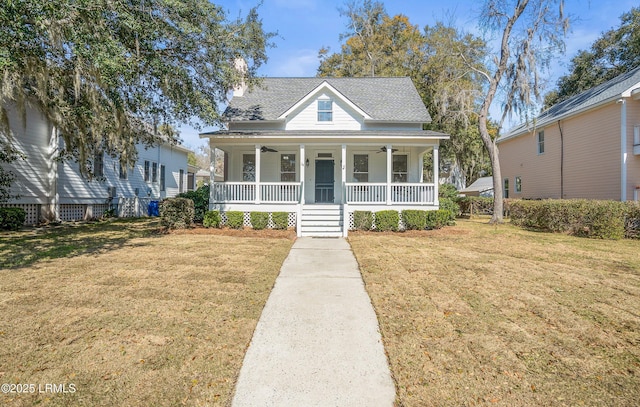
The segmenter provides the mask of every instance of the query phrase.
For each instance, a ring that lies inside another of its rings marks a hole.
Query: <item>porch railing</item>
[[[259,186],[260,190],[260,202],[269,203],[296,203],[300,201],[300,195],[302,190],[301,183],[291,182],[272,182],[274,183],[264,182],[259,183],[251,182],[223,182],[223,183],[213,183],[213,201],[219,203],[252,203],[256,202],[256,191]]]
[[[346,199],[347,203],[386,203],[386,183],[345,183],[346,191]]]
[[[393,204],[395,203],[416,204],[434,204],[434,184],[428,183],[392,183],[390,191],[389,202]],[[387,203],[387,183],[345,183],[346,195],[346,201],[350,204],[382,204]]]
[[[270,203],[296,203],[300,201],[301,183],[291,182],[276,182],[274,183],[260,183],[261,191],[261,202]]]

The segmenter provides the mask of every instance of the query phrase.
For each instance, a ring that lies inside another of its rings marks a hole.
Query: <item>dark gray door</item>
[[[315,203],[333,203],[334,199],[334,160],[316,160],[315,165]]]

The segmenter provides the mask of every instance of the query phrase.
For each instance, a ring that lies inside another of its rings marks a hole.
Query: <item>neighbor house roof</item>
[[[630,71],[588,90],[559,103],[544,111],[530,123],[523,124],[513,129],[508,133],[500,137],[498,142],[512,138],[531,131],[533,127],[541,128],[550,123],[554,123],[565,118],[591,109],[603,104],[612,102],[622,97],[629,97],[634,90],[640,89],[640,66]]]
[[[277,120],[292,107],[326,82],[330,87],[336,91],[349,102],[368,115],[371,120],[379,121],[412,122],[429,123],[431,118],[411,79],[407,77],[396,77],[392,78],[378,77],[343,78],[328,78],[313,77],[309,78],[264,78],[259,85],[248,91],[242,96],[233,98],[224,114],[226,119],[231,121],[258,120],[270,121]]]
[[[493,177],[481,177],[474,182],[466,188],[459,191],[461,193],[476,192],[481,193],[493,189]]]

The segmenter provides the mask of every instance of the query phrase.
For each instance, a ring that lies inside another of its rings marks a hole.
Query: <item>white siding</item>
[[[288,116],[285,130],[327,130],[331,131],[340,130],[362,130],[364,118],[339,97],[332,92],[326,91],[311,98]],[[332,122],[319,122],[317,119],[318,105],[318,100],[328,98],[332,100],[333,118]]]
[[[11,142],[15,148],[26,156],[26,160],[19,159],[10,165],[4,163],[2,167],[16,174],[16,179],[11,189],[12,195],[20,195],[19,199],[10,201],[14,203],[25,203],[46,204],[50,200],[53,179],[50,182],[51,162],[51,156],[49,144],[53,130],[47,123],[43,116],[35,110],[28,108],[27,113],[26,128],[23,124],[22,119],[14,108],[7,107],[11,131]]]

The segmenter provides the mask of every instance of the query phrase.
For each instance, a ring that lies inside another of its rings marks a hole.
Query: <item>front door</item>
[[[315,203],[333,203],[334,199],[334,160],[316,160],[315,165]]]

